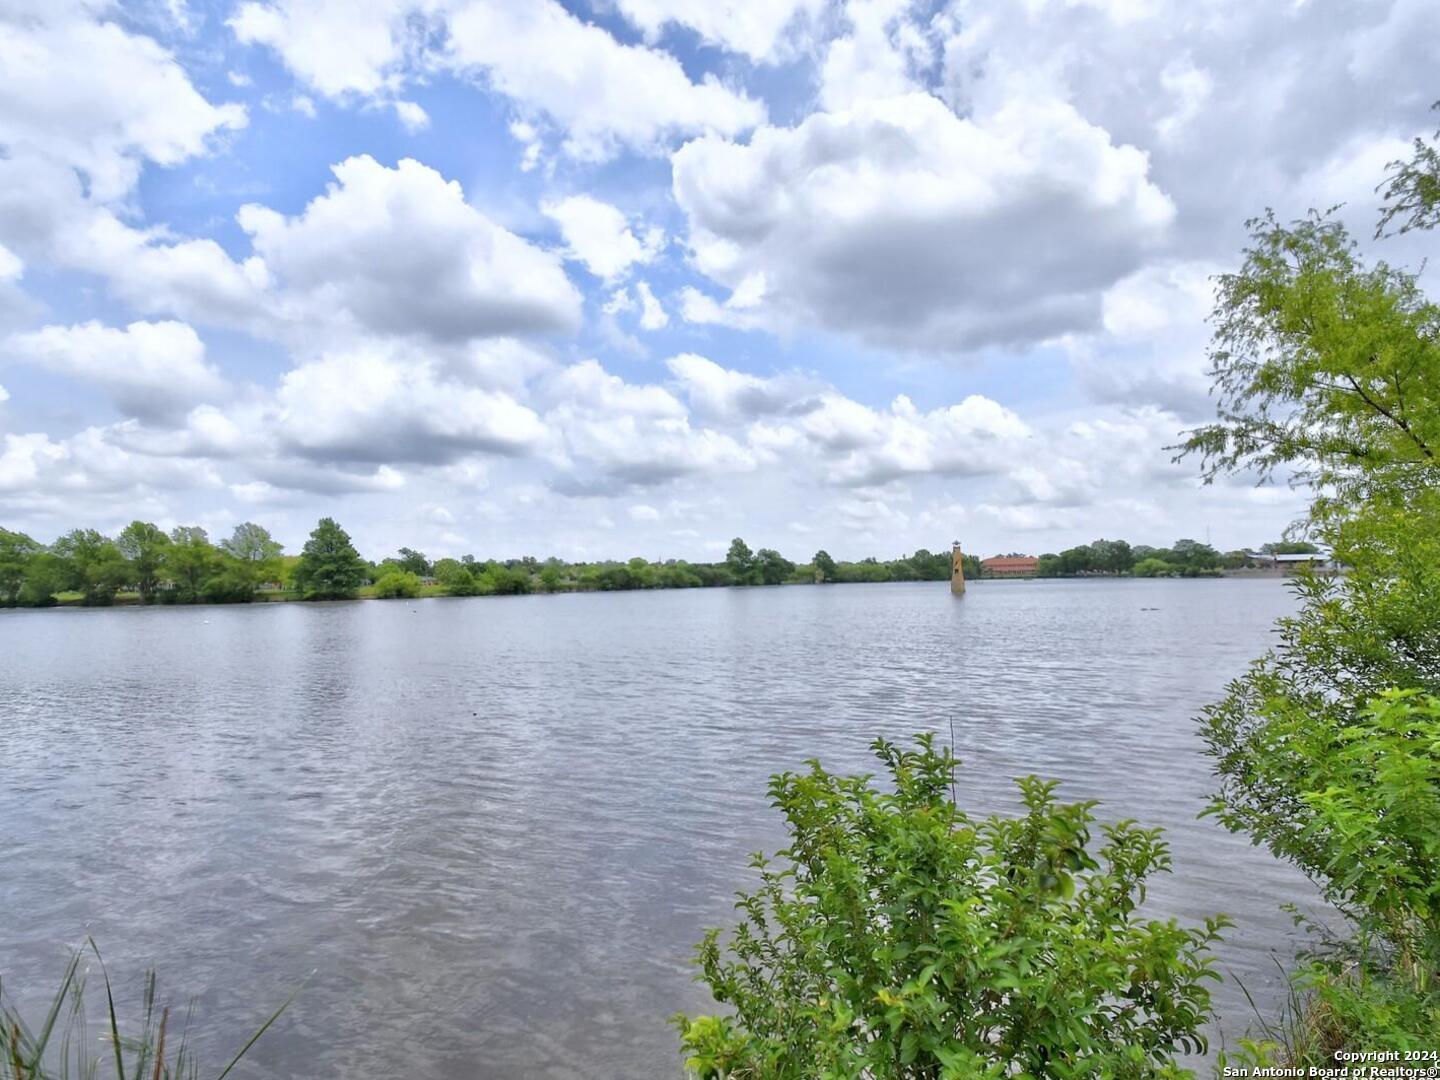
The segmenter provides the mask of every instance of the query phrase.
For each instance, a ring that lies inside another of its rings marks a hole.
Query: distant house
[[[1305,565],[1317,570],[1333,571],[1339,568],[1330,554],[1324,552],[1275,554],[1247,552],[1248,558],[1258,565],[1282,572],[1292,572]]]
[[[995,578],[1031,577],[1036,575],[1039,558],[1031,556],[995,556],[981,561],[983,576]]]

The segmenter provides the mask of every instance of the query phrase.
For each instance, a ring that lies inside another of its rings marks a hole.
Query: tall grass
[[[145,975],[139,1030],[122,1033],[110,980],[99,950],[92,938],[83,947],[72,951],[58,989],[37,1028],[29,1026],[4,996],[4,987],[0,984],[0,1080],[183,1080],[199,1080],[202,1065],[189,1045],[190,1008],[180,1021],[173,1016],[171,1007],[158,1001],[156,973],[152,970]],[[91,954],[99,968],[104,994],[103,1020],[94,1040],[86,1006],[87,972],[81,963]],[[214,1078],[223,1080],[292,1003],[300,990],[298,986]]]

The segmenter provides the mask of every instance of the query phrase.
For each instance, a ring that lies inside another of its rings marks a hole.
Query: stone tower
[[[960,542],[958,540],[953,543],[952,552],[951,590],[953,595],[964,595],[966,587],[963,568],[963,560]]]

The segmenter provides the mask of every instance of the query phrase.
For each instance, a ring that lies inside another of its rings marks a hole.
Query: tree
[[[129,582],[131,571],[129,565],[113,541],[92,529],[74,529],[58,539],[51,550],[61,561],[63,587],[82,592],[85,605],[107,605],[113,603],[115,594]]]
[[[188,603],[198,602],[202,597],[206,582],[219,568],[219,553],[209,541],[206,530],[198,526],[180,526],[171,531],[169,544],[164,550],[163,570],[165,575],[174,585],[178,600]]]
[[[170,542],[169,538],[157,525],[137,520],[132,522],[116,537],[116,545],[122,554],[131,563],[131,579],[135,585],[143,603],[151,603],[159,586],[167,548]]]
[[[773,549],[762,548],[755,554],[754,572],[760,583],[766,585],[780,585],[795,571],[794,563],[786,559]]]
[[[725,562],[735,584],[751,584],[754,571],[754,557],[748,545],[741,538],[737,537],[732,540]]]
[[[1190,539],[1182,539],[1176,541],[1171,550],[1175,560],[1184,570],[1192,572],[1215,570],[1221,566],[1221,558],[1219,552],[1209,545]]]
[[[1306,993],[1316,1003],[1295,1029],[1320,1032],[1313,1044],[1287,1047],[1285,1065],[1328,1065],[1332,1049],[1363,1045],[1391,1049],[1422,1045],[1440,1026],[1440,843],[1434,825],[1440,806],[1440,470],[1435,454],[1440,425],[1440,311],[1421,294],[1414,276],[1380,264],[1365,266],[1340,224],[1315,214],[1284,228],[1268,217],[1255,229],[1242,271],[1223,280],[1217,295],[1215,373],[1221,393],[1218,423],[1194,431],[1181,452],[1199,454],[1206,477],[1252,468],[1266,475],[1284,466],[1320,487],[1307,526],[1351,570],[1338,580],[1303,570],[1296,581],[1300,610],[1279,622],[1278,643],[1201,716],[1202,733],[1219,782],[1209,812],[1302,869],[1350,920],[1355,933],[1347,940],[1330,939],[1304,966]],[[1416,169],[1394,173],[1382,225],[1409,214],[1403,229],[1434,225],[1435,190],[1424,186],[1436,163],[1418,142]]]
[[[352,544],[349,536],[331,517],[321,518],[306,542],[294,573],[294,585],[305,599],[338,599],[354,597],[366,579],[365,564]]]
[[[1429,140],[1415,137],[1411,159],[1393,161],[1387,166],[1388,182],[1382,184],[1385,197],[1383,211],[1375,232],[1377,239],[1387,234],[1387,227],[1398,218],[1401,222],[1398,233],[1431,229],[1440,223],[1440,131],[1436,131]],[[1440,110],[1440,102],[1436,102],[1431,109]]]
[[[1170,870],[1170,853],[1158,831],[1128,821],[1106,826],[1097,851],[1092,846],[1093,802],[1059,803],[1054,784],[1031,776],[1018,781],[1024,815],[973,820],[951,801],[956,760],[925,734],[910,751],[877,739],[873,747],[889,778],[884,790],[864,776],[839,778],[812,761],[807,772],[774,776],[769,795],[788,821],[789,841],[777,862],[755,856],[762,884],[738,903],[742,924],[725,942],[712,930],[698,948],[698,965],[724,1015],[677,1018],[690,1069],[703,1078],[885,1077],[894,1080],[947,1077],[1173,1077],[1177,1053],[1200,1051],[1211,1010],[1205,980],[1215,978],[1208,950],[1225,924],[1220,917],[1190,928],[1137,915],[1149,877]]]
[[[398,557],[392,561],[401,570],[414,574],[419,577],[427,577],[432,575],[433,569],[432,564],[423,553],[406,547],[399,548]]]
[[[1105,573],[1120,574],[1128,572],[1136,561],[1131,547],[1126,541],[1101,539],[1090,543],[1092,569]]]
[[[469,567],[454,558],[445,558],[436,562],[433,567],[434,576],[449,596],[471,596],[479,593],[479,585]]]
[[[1440,441],[1440,310],[1422,295],[1414,275],[1381,263],[1366,267],[1340,222],[1315,213],[1286,227],[1271,214],[1249,222],[1251,242],[1239,272],[1220,275],[1214,315],[1216,331],[1209,357],[1217,401],[1218,421],[1190,431],[1177,456],[1198,455],[1206,482],[1223,473],[1251,470],[1266,479],[1287,468],[1295,479],[1330,493],[1316,504],[1317,515],[1355,505],[1379,489],[1411,490],[1434,470]]]
[[[1264,553],[1269,554],[1319,554],[1321,549],[1317,545],[1307,542],[1271,542],[1263,545],[1260,550]]]
[[[836,564],[832,557],[825,550],[821,549],[815,555],[812,560],[816,573],[816,581],[822,583],[830,583],[835,581],[837,572]]]
[[[563,569],[553,561],[547,561],[539,573],[540,584],[543,591],[547,593],[554,593],[560,589],[563,581]]]
[[[32,560],[43,550],[43,546],[27,535],[0,527],[0,605],[9,606],[20,603],[27,571]]]
[[[237,525],[229,538],[221,542],[220,548],[233,558],[256,569],[257,577],[263,572],[273,571],[273,564],[281,555],[284,547],[263,527],[252,522],[244,522]]]

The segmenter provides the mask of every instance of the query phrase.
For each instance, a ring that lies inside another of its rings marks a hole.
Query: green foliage
[[[433,569],[436,580],[450,596],[469,596],[478,595],[480,591],[478,582],[468,566],[453,558],[444,558],[435,563]]]
[[[1265,543],[1260,549],[1263,554],[1318,554],[1322,550],[1316,545],[1309,542],[1293,542],[1284,541]]]
[[[815,572],[815,579],[817,583],[835,582],[836,578],[837,567],[835,561],[825,550],[821,549],[815,555],[811,561]]]
[[[1178,576],[1180,571],[1172,564],[1162,559],[1154,557],[1148,557],[1134,564],[1131,570],[1132,576],[1145,578],[1158,577],[1171,577]]]
[[[1103,841],[1092,851],[1093,803],[1060,804],[1053,783],[1030,777],[1019,781],[1025,814],[974,821],[950,801],[956,760],[924,734],[908,752],[879,739],[873,746],[894,790],[877,790],[867,777],[836,777],[811,761],[808,773],[776,775],[769,792],[787,820],[792,842],[774,861],[755,856],[762,886],[740,898],[741,925],[724,941],[712,930],[697,951],[701,973],[727,1015],[677,1019],[690,1071],[707,1078],[912,1077],[1151,1077],[1187,1075],[1174,1064],[1177,1053],[1200,1051],[1211,1002],[1204,982],[1215,977],[1208,951],[1225,922],[1216,918],[1195,929],[1137,917],[1149,876],[1170,870],[1169,852],[1159,833],[1126,821],[1102,827]]]
[[[1428,140],[1416,137],[1410,159],[1391,162],[1387,167],[1388,181],[1383,183],[1384,207],[1376,232],[1377,239],[1386,234],[1387,228],[1398,219],[1401,224],[1396,232],[1405,233],[1416,229],[1427,230],[1440,224],[1440,130]],[[1440,112],[1440,101],[1431,107]]]
[[[142,603],[154,602],[156,591],[161,583],[161,576],[165,563],[166,550],[170,543],[169,537],[157,526],[152,523],[137,520],[132,522],[116,537],[116,546],[131,565],[130,578],[139,593]]]
[[[755,574],[760,584],[767,585],[779,585],[786,581],[794,572],[796,564],[786,559],[773,549],[762,548],[755,554]]]
[[[0,1080],[93,1080],[102,1075],[113,1075],[116,1080],[199,1080],[201,1065],[189,1045],[190,1014],[172,1020],[172,1008],[159,1000],[156,973],[147,973],[140,1002],[139,1029],[123,1032],[108,974],[95,942],[87,939],[86,950],[93,955],[102,975],[104,998],[103,1031],[93,1040],[87,1029],[86,974],[81,968],[84,951],[72,951],[58,990],[38,1027],[31,1028],[20,1014],[0,997]],[[299,992],[298,987],[215,1077],[224,1080],[262,1036],[290,1006]]]
[[[387,561],[403,571],[422,577],[432,576],[433,566],[424,554],[420,552],[407,547],[402,547],[395,558]]]
[[[202,599],[206,581],[220,568],[220,554],[209,541],[207,531],[197,526],[174,528],[170,535],[171,542],[164,552],[164,574],[175,590],[175,599],[181,602],[193,603]]]
[[[737,537],[732,540],[725,562],[734,584],[753,584],[754,557],[748,545],[741,538]]]
[[[347,534],[332,518],[321,518],[305,544],[293,574],[294,586],[305,599],[340,599],[354,597],[366,579],[366,567]]]
[[[382,599],[405,598],[415,598],[421,595],[422,583],[419,576],[412,572],[392,567],[384,572],[374,584],[374,597]]]
[[[228,593],[241,600],[253,600],[253,593],[263,582],[273,580],[278,576],[282,545],[274,540],[267,529],[252,522],[245,522],[236,526],[231,536],[219,545],[229,564],[222,573],[224,584],[206,588],[207,594]]]
[[[1329,1065],[1334,1049],[1432,1049],[1440,1021],[1440,665],[1440,470],[1434,454],[1440,423],[1440,311],[1421,294],[1414,276],[1379,263],[1367,267],[1339,223],[1315,214],[1287,227],[1268,217],[1252,225],[1252,243],[1240,272],[1221,278],[1212,355],[1220,397],[1219,422],[1191,433],[1181,453],[1200,453],[1208,479],[1226,471],[1287,469],[1320,487],[1306,530],[1327,544],[1350,571],[1338,581],[1303,572],[1296,582],[1300,611],[1279,623],[1279,643],[1202,716],[1202,733],[1221,782],[1208,812],[1302,869],[1351,923],[1349,937],[1326,937],[1297,973],[1297,1004],[1265,1043],[1248,1043],[1242,1056],[1252,1064]],[[1404,229],[1434,225],[1434,151],[1418,141],[1415,162],[1393,169],[1383,227],[1399,216]]]
[[[1191,431],[1179,455],[1199,454],[1207,481],[1224,472],[1252,469],[1267,477],[1286,467],[1296,478],[1328,490],[1328,505],[1355,506],[1381,485],[1410,491],[1435,464],[1435,447],[1440,444],[1440,311],[1422,295],[1414,275],[1379,263],[1367,267],[1341,223],[1325,215],[1313,214],[1286,227],[1271,214],[1250,222],[1251,242],[1240,271],[1220,276],[1213,320],[1217,329],[1210,355],[1217,402],[1218,422]]]
[[[43,550],[42,546],[27,535],[0,527],[0,606],[12,606],[22,602],[27,570],[32,559]]]
[[[1341,709],[1313,710],[1305,699],[1281,694],[1261,694],[1250,714],[1219,707],[1210,711],[1205,732],[1224,785],[1209,810],[1231,831],[1243,831],[1304,870],[1321,887],[1326,899],[1395,949],[1400,963],[1409,970],[1424,955],[1440,961],[1440,774],[1440,698],[1399,690],[1383,693],[1353,713]]]
[[[113,603],[115,595],[130,580],[130,565],[114,542],[93,529],[75,529],[60,537],[52,546],[52,553],[58,557],[62,587],[81,592],[86,605],[104,606]]]

